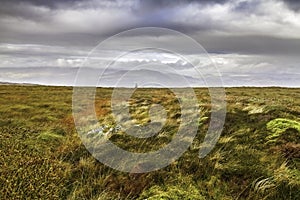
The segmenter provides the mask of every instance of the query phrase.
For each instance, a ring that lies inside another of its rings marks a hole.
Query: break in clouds
[[[268,0],[264,1],[256,0],[199,0],[165,0],[161,1],[147,0],[67,0],[63,1],[23,0],[3,0],[0,9],[0,82],[34,83],[56,85],[72,85],[78,69],[90,51],[100,42],[117,33],[133,28],[146,27],[150,26],[167,28],[179,31],[191,37],[204,47],[218,68],[226,86],[263,86],[270,85],[299,87],[300,61],[300,3],[295,0]],[[201,85],[205,83],[193,75],[188,64],[171,54],[157,54],[148,52],[133,54],[117,61],[119,68],[109,71],[103,78],[103,86],[111,86],[111,79],[120,77],[134,66],[149,63],[167,64],[185,76],[193,86]],[[180,51],[186,56],[201,66],[205,76],[205,69],[210,67],[204,55],[194,54],[194,50],[182,43]],[[112,51],[123,51],[118,46],[118,40],[113,48],[102,52],[97,64],[88,66],[91,74],[95,70],[102,70],[101,63],[110,60],[114,60]],[[137,44],[146,46],[152,43],[159,42],[156,37],[150,34],[136,35],[126,38],[128,45]],[[178,42],[178,38],[173,38],[166,34],[161,34],[158,39],[171,43]],[[161,72],[158,76],[169,76],[176,81],[176,74]],[[148,74],[147,69],[141,74]]]

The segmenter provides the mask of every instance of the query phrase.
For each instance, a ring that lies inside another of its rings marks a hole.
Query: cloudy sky
[[[187,35],[202,45],[219,71],[225,86],[265,86],[269,85],[300,87],[300,2],[296,0],[162,0],[56,0],[49,1],[41,0],[2,0],[0,10],[0,82],[24,82],[55,85],[74,85],[76,74],[85,59],[98,44],[110,37],[123,31],[135,28],[148,27],[158,27],[171,29]],[[193,85],[197,85],[197,77],[186,62],[168,52],[152,51],[141,51],[127,54],[118,60],[114,68],[109,70],[103,77],[103,86],[115,85],[111,79],[118,79],[136,66],[148,64],[146,68],[138,69],[140,75],[147,76],[152,64],[156,65],[153,76],[169,76],[170,80],[175,80],[178,73],[185,76]],[[100,70],[104,69],[103,63],[108,60],[114,60],[115,52],[126,50],[126,45],[130,46],[135,45],[147,47],[157,41],[158,36],[149,32],[124,36],[125,43],[120,36],[109,49],[97,49],[93,56],[97,57],[99,62],[95,65],[90,63],[84,66],[90,69],[85,72],[86,76]],[[195,60],[201,69],[212,70],[205,57],[189,45],[180,44],[181,38],[171,37],[167,31],[159,35],[160,42],[169,42],[170,46],[180,46],[179,52],[185,56]],[[175,71],[158,72],[157,69],[163,69],[163,64],[175,67]],[[136,77],[134,72],[129,78]],[[204,82],[199,81],[199,86]]]

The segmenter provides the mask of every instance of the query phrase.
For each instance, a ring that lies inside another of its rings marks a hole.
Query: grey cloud
[[[273,55],[298,56],[300,51],[300,40],[295,38],[295,39],[291,38],[289,39],[285,38],[281,38],[269,36],[254,35],[236,36],[217,36],[211,37],[206,34],[199,34],[194,37],[208,52],[229,53],[235,53],[237,52],[241,54],[245,54],[268,55]]]
[[[1,2],[0,13],[1,18],[9,18],[24,19],[34,21],[44,21],[48,19],[49,19],[50,10],[49,8],[41,7],[36,7],[31,4],[26,3],[22,2],[18,3],[14,3],[10,1],[3,1],[5,2]]]
[[[230,0],[159,0],[161,1],[153,0],[139,0],[139,8],[141,8],[144,10],[152,11],[156,9],[162,9],[166,7],[169,8],[175,6],[180,6],[184,4],[196,3],[197,4],[210,4],[217,3],[221,4],[226,2]]]
[[[227,54],[248,55],[263,55],[262,59],[255,58],[232,58],[236,65],[233,69],[228,65],[224,66],[224,71],[233,74],[234,70],[239,70],[244,67],[259,71],[267,76],[280,69],[291,72],[299,72],[300,32],[299,14],[300,3],[295,0],[288,0],[283,4],[276,4],[282,0],[268,0],[264,1],[254,0],[245,1],[227,0],[164,0],[160,1],[150,0],[138,0],[134,1],[126,0],[70,0],[62,1],[56,0],[52,1],[36,0],[2,0],[0,10],[0,43],[23,44],[45,44],[47,47],[40,51],[33,48],[15,50],[0,49],[0,67],[7,66],[55,67],[58,59],[70,59],[72,64],[72,56],[81,56],[103,40],[121,31],[133,28],[149,26],[156,26],[174,29],[189,35],[203,45],[208,52],[215,53],[220,57]],[[145,37],[154,36],[150,33],[146,35],[132,35],[126,39],[130,42],[139,42],[147,46],[147,42],[160,42],[153,40],[146,41]],[[227,76],[228,81],[232,78],[238,83],[247,77],[255,82],[256,75],[249,75],[249,70],[234,76]],[[182,44],[180,51],[190,54],[195,50]],[[170,40],[166,35],[162,34],[157,37],[168,39],[171,44],[180,42],[174,38]],[[270,79],[280,82],[280,73]],[[50,46],[62,46],[60,50],[54,51]],[[299,84],[294,79],[299,73],[291,78]],[[119,45],[116,41],[116,50]]]
[[[283,37],[293,37],[288,34],[281,31],[291,32],[295,27],[275,18],[279,16],[267,16],[271,13],[265,13],[266,17],[260,15],[263,8],[259,8],[262,1],[255,0],[251,1],[241,1],[215,0],[211,1],[207,0],[167,0],[159,1],[149,0],[129,1],[111,0],[97,1],[91,0],[85,1],[81,0],[53,1],[32,0],[20,1],[11,1],[5,0],[4,5],[0,9],[0,15],[4,15],[0,20],[0,41],[13,40],[13,36],[16,40],[34,40],[39,43],[53,43],[57,42],[77,44],[93,44],[102,39],[131,28],[150,26],[156,26],[174,29],[190,35],[206,32],[210,33],[217,32],[232,35],[240,34],[243,35],[254,35],[260,33],[262,35],[271,35],[279,34]],[[219,12],[214,14],[216,8],[205,9],[205,6],[217,3],[221,5],[226,3],[231,8],[224,13],[220,13],[224,15],[219,17]],[[280,31],[273,31],[274,28],[280,29]],[[59,5],[69,5],[64,7],[59,7]],[[253,16],[247,18],[247,14]],[[268,20],[267,23],[259,23]],[[295,31],[293,38],[297,35]]]
[[[255,13],[258,6],[259,6],[260,0],[253,0],[249,1],[242,1],[238,2],[233,8],[233,11],[243,12],[244,14],[248,14]]]
[[[148,7],[149,9],[154,8],[159,8],[167,6],[171,6],[181,4],[198,3],[202,4],[205,3],[210,3],[208,4],[215,3],[223,3],[230,0],[131,0],[135,2],[136,2],[142,6],[144,7]],[[23,3],[25,2],[34,5],[47,7],[52,8],[57,8],[57,7],[65,5],[72,6],[77,3],[83,2],[87,2],[87,0],[50,0],[52,1],[42,0],[3,0],[0,2],[5,3],[9,2],[15,4]],[[123,0],[104,0],[97,2],[97,3],[103,6],[106,5],[110,5],[122,2]],[[92,0],[88,0],[89,1],[94,1]],[[96,4],[91,4],[94,5]]]
[[[289,8],[295,11],[299,11],[300,9],[300,4],[299,0],[282,0],[285,4],[286,2],[286,6],[287,4]]]
[[[83,56],[86,52],[86,51],[70,49],[65,48],[61,46],[55,46],[35,45],[18,45],[4,44],[0,44],[0,54],[3,55],[11,55],[23,57],[34,56],[50,56],[48,55],[55,56]]]
[[[15,5],[24,3],[31,4],[33,5],[46,7],[54,9],[58,7],[60,5],[67,5],[65,4],[71,5],[77,2],[84,1],[84,0],[51,0],[2,0],[1,3],[8,3],[15,4]]]

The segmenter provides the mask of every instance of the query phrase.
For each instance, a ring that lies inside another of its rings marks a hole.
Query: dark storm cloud
[[[37,7],[34,7],[30,4],[25,4],[22,2],[15,4],[9,1],[3,1],[5,2],[1,2],[0,13],[0,17],[5,18],[13,18],[26,19],[34,21],[40,21],[44,20],[48,18],[48,16],[45,11],[47,11],[47,9],[37,9]]]
[[[283,2],[285,2],[287,4],[289,8],[295,11],[299,11],[300,9],[300,1],[298,0],[283,0]]]
[[[106,37],[127,29],[148,26],[156,26],[174,29],[189,34],[201,31],[227,31],[237,31],[229,27],[231,21],[238,19],[231,17],[240,13],[241,22],[244,14],[255,15],[261,14],[256,11],[261,2],[256,0],[250,1],[206,0],[138,0],[134,1],[108,0],[99,1],[93,0],[66,0],[62,1],[58,0],[51,1],[37,0],[3,0],[0,9],[0,16],[4,22],[0,21],[1,35],[3,35],[2,39],[7,35],[21,33],[21,35],[28,34],[49,36],[53,32],[58,38],[61,32],[71,34],[70,36],[84,34],[103,36]],[[223,5],[228,4],[229,8],[225,17],[219,19],[218,13],[204,13],[207,12],[214,12],[214,10],[204,10],[209,5],[216,5],[214,4]],[[36,27],[29,29],[25,23],[31,23],[31,27],[36,22],[40,23]],[[258,22],[253,22],[252,25]]]
[[[50,1],[40,0],[2,0],[0,10],[0,42],[13,43],[17,43],[25,41],[33,43],[54,44],[93,45],[98,42],[121,31],[127,30],[133,28],[149,26],[155,26],[174,29],[197,38],[203,33],[207,33],[212,37],[221,38],[219,44],[225,44],[224,50],[239,46],[253,46],[250,38],[253,36],[264,36],[267,38],[273,38],[282,37],[287,38],[294,37],[298,38],[295,26],[285,19],[283,15],[286,10],[282,14],[283,20],[279,19],[276,13],[278,8],[264,9],[279,1],[275,0],[261,1],[256,0],[242,1],[216,0],[138,0],[134,1],[124,0],[104,0],[100,1],[92,0],[54,0]],[[237,39],[235,42],[225,42],[231,38],[237,37],[245,37],[245,41]],[[287,3],[291,5],[296,4],[297,1],[288,0]],[[212,45],[207,46],[215,46],[212,38]],[[268,45],[271,42],[264,42]],[[274,43],[279,43],[274,39]],[[248,41],[250,45],[245,45]],[[290,17],[289,12],[286,16]],[[288,40],[287,44],[291,44]],[[222,47],[219,51],[223,51]]]
[[[0,67],[38,67],[48,67],[59,66],[63,68],[76,66],[88,51],[102,41],[120,32],[133,28],[152,26],[174,29],[190,36],[202,45],[210,53],[214,54],[213,58],[217,60],[222,68],[221,71],[229,73],[228,82],[233,77],[237,77],[241,72],[243,79],[248,76],[254,81],[257,76],[249,76],[248,72],[253,71],[268,74],[276,73],[280,82],[280,74],[286,70],[299,75],[300,29],[300,2],[293,0],[206,0],[63,0],[2,0],[0,8],[0,45]],[[143,35],[131,35],[125,38],[129,45],[138,43],[146,46],[158,42],[157,37],[169,41],[171,46],[181,42],[176,38],[170,38],[168,34],[154,35],[150,32]],[[184,44],[180,44],[180,51],[193,56],[194,49]],[[12,76],[15,81],[27,73],[25,69],[22,73],[12,72],[6,76]],[[113,47],[118,51],[118,40]],[[56,71],[50,73],[55,75]],[[44,80],[49,81],[46,77]]]
[[[66,9],[75,8],[79,9],[82,8],[100,8],[104,9],[106,7],[118,7],[122,9],[122,6],[124,6],[124,2],[129,2],[131,1],[111,0],[96,1],[94,0],[53,0],[49,1],[45,0],[2,0],[0,10],[0,16],[11,16],[20,17],[25,19],[29,19],[35,21],[40,21],[44,19],[49,19],[49,13],[51,10],[54,11],[58,9],[62,10]],[[149,25],[149,21],[145,18],[153,17],[151,18],[159,18],[163,16],[156,12],[154,12],[158,10],[162,11],[167,15],[169,9],[176,6],[187,5],[192,3],[197,4],[204,5],[217,3],[220,4],[227,2],[229,0],[163,0],[159,1],[155,0],[134,0],[130,3],[131,5],[131,10],[140,17],[145,20],[145,25]],[[155,15],[148,16],[149,12],[154,13]],[[153,21],[159,22],[160,20],[153,19]],[[48,8],[48,14],[46,12]]]
[[[38,6],[41,6],[51,8],[56,8],[60,5],[64,5],[68,4],[71,5],[77,2],[83,1],[85,0],[2,0],[1,3],[1,4],[5,3],[4,4],[8,3],[15,4],[19,4],[26,3]]]
[[[257,8],[259,5],[259,1],[241,1],[240,3],[239,1],[233,9],[233,11],[242,12],[245,14],[248,14],[255,13]]]
[[[211,4],[216,3],[221,4],[226,2],[229,0],[139,0],[141,7],[143,7],[150,10],[153,9],[160,9],[165,7],[176,6],[184,4],[196,3],[199,4]]]
[[[137,0],[139,3],[150,8],[160,8],[165,6],[169,6],[181,4],[194,3],[223,3],[229,0]],[[48,0],[50,1],[44,0],[2,0],[1,3],[6,3],[8,2],[16,4],[20,3],[24,3],[24,2],[39,6],[43,6],[53,8],[55,8],[60,5],[67,5],[65,4],[73,5],[74,3],[81,2],[85,2],[88,0]],[[112,2],[118,2],[118,0],[107,0],[105,1]]]

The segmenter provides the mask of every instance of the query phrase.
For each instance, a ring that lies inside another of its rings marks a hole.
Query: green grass
[[[165,168],[148,173],[138,174],[119,172],[104,165],[91,156],[82,143],[75,129],[72,113],[72,87],[61,87],[2,85],[0,89],[0,199],[154,199],[300,199],[300,132],[299,128],[300,118],[300,89],[268,88],[226,88],[227,100],[227,116],[222,134],[215,148],[205,158],[199,159],[199,150],[210,121],[210,98],[207,89],[195,89],[201,109],[198,134],[195,138],[191,147],[177,160]],[[146,152],[159,149],[169,143],[178,129],[180,122],[180,104],[171,91],[166,89],[137,89],[129,103],[131,116],[139,123],[146,124],[151,120],[149,110],[152,104],[159,104],[167,110],[167,117],[164,127],[154,136],[147,139],[135,138],[120,131],[109,136],[110,140],[123,149],[134,152]],[[106,130],[117,125],[116,121],[110,110],[111,89],[102,88],[97,90],[95,108],[100,124],[109,126]],[[124,117],[123,122],[129,119]]]

